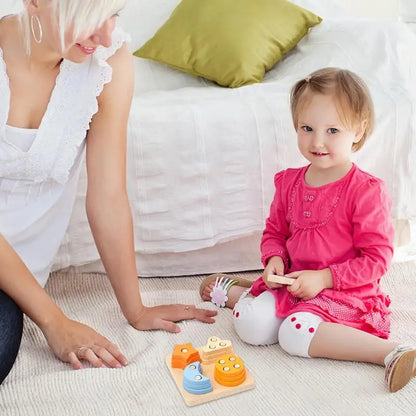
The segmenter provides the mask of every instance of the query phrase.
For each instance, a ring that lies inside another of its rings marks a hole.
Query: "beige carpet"
[[[137,332],[123,321],[110,286],[105,276],[96,274],[80,275],[55,273],[49,281],[47,289],[67,314],[92,326],[118,344],[131,361],[125,369],[87,369],[76,371],[54,358],[40,332],[30,321],[26,320],[21,350],[15,366],[9,376],[0,388],[0,414],[33,416],[92,415],[269,415],[341,416],[346,415],[416,415],[416,379],[403,390],[393,395],[388,392],[383,380],[383,369],[378,366],[360,363],[290,357],[277,346],[257,347],[246,345],[239,341],[232,328],[231,310],[221,309],[215,324],[209,325],[193,321],[181,323],[182,333],[170,334],[159,331],[151,332]],[[194,407],[187,407],[172,380],[165,364],[165,356],[171,353],[174,344],[190,342],[195,346],[203,345],[212,334],[232,340],[235,352],[241,356],[256,381],[256,387],[252,390]],[[384,287],[393,300],[392,338],[416,342],[416,267],[414,263],[399,263],[394,265],[383,281]],[[201,304],[197,290],[202,276],[181,278],[145,278],[141,282],[144,301],[149,304],[181,302]],[[246,277],[256,278],[256,273],[245,273]]]

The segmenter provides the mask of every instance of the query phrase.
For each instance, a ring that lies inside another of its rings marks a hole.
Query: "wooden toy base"
[[[183,370],[178,368],[171,368],[171,360],[172,354],[166,356],[166,363],[171,373],[172,377],[184,400],[188,406],[193,406],[201,404],[224,397],[228,396],[252,389],[255,387],[255,383],[254,379],[247,369],[246,366],[246,380],[241,384],[234,387],[226,387],[216,382],[214,375],[215,362],[208,364],[201,362],[202,372],[203,375],[209,378],[213,387],[213,391],[205,394],[192,394],[186,391],[182,386]],[[202,354],[202,347],[196,349]]]

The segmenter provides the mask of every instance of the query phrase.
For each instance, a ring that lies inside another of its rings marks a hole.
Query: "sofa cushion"
[[[196,76],[200,76],[227,87],[236,87],[261,81],[266,71],[270,69],[306,35],[311,27],[320,23],[322,19],[314,13],[285,0],[182,0],[165,23],[159,29],[156,34],[134,53],[138,57],[146,58],[161,62]]]

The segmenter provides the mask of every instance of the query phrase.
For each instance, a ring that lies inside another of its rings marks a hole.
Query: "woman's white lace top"
[[[128,35],[117,28],[113,33],[111,47],[107,48],[100,47],[84,63],[78,64],[65,60],[61,64],[60,70],[45,113],[38,130],[21,129],[5,125],[9,115],[10,95],[9,82],[1,48],[0,52],[0,232],[14,248],[42,286],[46,284],[52,262],[62,240],[69,221],[76,192],[79,173],[84,154],[86,134],[92,117],[98,110],[97,97],[101,92],[104,85],[111,80],[112,70],[106,60],[129,39]]]

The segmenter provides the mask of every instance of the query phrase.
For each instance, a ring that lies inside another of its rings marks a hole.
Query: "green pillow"
[[[236,87],[261,81],[267,71],[287,53],[307,34],[309,29],[322,21],[321,17],[286,0],[182,0],[165,23],[159,29],[154,36],[135,52],[134,55],[164,63],[193,75],[200,76],[227,87]]]

